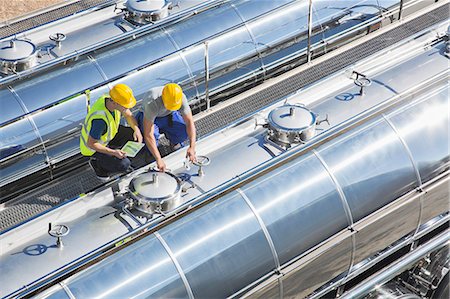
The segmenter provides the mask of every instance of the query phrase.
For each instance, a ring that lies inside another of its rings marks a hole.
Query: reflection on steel
[[[342,92],[357,93],[359,89],[344,72],[289,98],[289,103],[299,104],[307,93],[311,95],[340,81],[340,86],[312,99],[306,106],[320,115],[330,114],[330,125],[322,124],[314,138],[283,152],[265,142],[266,128],[254,126],[254,117],[265,116],[283,104],[284,100],[197,142],[199,152],[209,158],[208,175],[199,176],[196,169],[187,169],[181,162],[185,155],[184,151],[174,153],[167,158],[167,164],[176,176],[184,177],[193,187],[183,191],[181,204],[141,224],[116,218],[116,204],[130,198],[128,185],[147,172],[147,168],[139,170],[78,200],[68,203],[0,236],[7,248],[0,258],[0,271],[8,270],[8,277],[0,277],[1,291],[9,296],[58,296],[66,293],[60,288],[48,288],[61,281],[75,297],[184,297],[210,298],[241,297],[305,297],[333,283],[338,287],[348,278],[369,269],[375,260],[385,259],[398,244],[405,246],[414,242],[425,232],[434,232],[443,221],[448,221],[448,207],[441,203],[449,197],[448,189],[450,158],[448,148],[449,115],[444,108],[449,106],[447,58],[441,53],[445,42],[439,41],[430,47],[427,39],[405,57],[404,52],[396,53],[405,59],[397,63],[389,49],[378,59],[379,67],[367,74],[377,83],[369,86],[364,101],[337,102],[334,97]],[[39,234],[38,224],[50,219],[60,222],[61,215],[70,218],[73,231],[64,242],[78,242],[78,246],[67,246],[54,265],[47,262],[55,259],[56,252],[49,250],[32,260],[10,254],[30,245],[24,237],[37,230],[33,243],[48,244],[48,236]],[[158,183],[161,190],[168,186],[161,177]],[[374,67],[366,61],[354,67]],[[32,268],[33,272],[23,273],[24,267]]]
[[[368,33],[367,27],[375,23],[391,24],[391,16],[398,10],[399,0],[382,1],[381,5],[375,0],[343,1],[337,9],[332,1],[312,2],[313,8],[305,1],[284,0],[280,1],[217,1],[197,1],[180,1],[180,6],[171,9],[167,18],[136,28],[124,19],[125,12],[116,12],[113,6],[103,7],[85,14],[51,23],[52,31],[65,35],[66,39],[57,45],[48,41],[48,35],[40,36],[39,30],[24,33],[36,46],[39,53],[36,66],[0,78],[0,96],[6,108],[0,119],[0,130],[2,137],[0,161],[4,166],[0,183],[5,196],[31,186],[30,181],[38,183],[49,179],[79,158],[78,151],[78,141],[80,126],[86,114],[86,90],[90,91],[91,104],[113,85],[120,82],[130,85],[139,101],[143,99],[150,88],[170,82],[177,82],[182,86],[192,105],[204,104],[209,108],[211,100],[217,100],[245,89],[251,84],[262,81],[284,70],[286,65],[293,67],[336,48],[342,44]],[[88,26],[81,25],[95,16],[101,20]],[[30,176],[22,186],[14,185],[17,180]],[[347,16],[352,16],[344,22],[337,22]],[[227,20],[220,23],[216,19]]]
[[[402,272],[410,267],[414,263],[431,252],[439,249],[444,246],[448,246],[450,239],[450,232],[446,232],[441,235],[421,246],[414,251],[408,254],[401,259],[382,271],[373,275],[374,276],[363,282],[355,288],[343,294],[342,299],[361,298],[377,286],[382,285]]]

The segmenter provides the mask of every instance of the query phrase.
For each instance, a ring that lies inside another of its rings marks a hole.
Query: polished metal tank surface
[[[96,191],[65,204],[0,235],[0,274],[0,289],[2,296],[9,297],[36,295],[40,298],[59,298],[164,296],[197,298],[226,297],[305,297],[331,282],[337,283],[366,269],[372,260],[385,256],[385,251],[399,242],[413,242],[448,218],[448,206],[441,205],[449,196],[449,131],[448,60],[443,51],[446,44],[431,31],[367,59],[285,99],[200,140],[197,146],[198,153],[209,158],[202,175],[197,166],[183,166],[185,151],[177,151],[166,158],[166,164],[182,182],[181,206],[169,209],[162,214],[144,217],[134,211],[129,188],[131,181],[150,175],[149,169],[140,169]],[[259,118],[267,119],[271,111],[287,104],[302,104],[318,114],[315,137],[288,150],[267,140],[267,128],[257,125]],[[63,237],[64,248],[53,246],[57,240],[47,233],[48,223],[67,225],[72,232]],[[374,82],[362,96],[354,80],[362,73]],[[432,156],[425,154],[424,140],[435,149]],[[353,95],[351,100],[342,100],[343,95]],[[329,123],[321,122],[328,113]]]
[[[144,99],[149,88],[172,82],[179,82],[192,105],[203,105],[206,99],[222,99],[281,72],[307,61],[306,52],[308,36],[308,1],[252,1],[234,0],[230,1],[180,1],[179,6],[173,6],[167,17],[145,25],[132,24],[124,18],[127,12],[112,6],[101,7],[44,25],[17,35],[17,38],[27,38],[37,49],[36,65],[24,70],[18,69],[0,79],[0,95],[4,112],[0,120],[2,177],[0,183],[3,199],[45,180],[50,180],[75,164],[80,157],[78,146],[80,127],[90,105],[116,83],[125,83],[131,86],[138,100]],[[337,8],[332,1],[315,1],[311,18],[311,58],[319,56],[396,19],[400,0],[343,1]],[[416,1],[409,1],[405,6],[411,14],[415,7],[424,7]],[[18,179],[22,179],[23,184],[17,184]],[[9,42],[9,38],[0,42]]]

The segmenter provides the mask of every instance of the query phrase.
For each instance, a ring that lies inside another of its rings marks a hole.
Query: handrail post
[[[209,73],[209,42],[207,41],[204,42],[205,48],[205,53],[204,57],[205,67],[205,93],[206,109],[209,110],[210,108],[209,89],[209,78],[210,74]]]
[[[309,63],[311,60],[311,44],[312,26],[312,0],[309,0],[309,4],[308,19],[308,36],[307,55],[307,62]]]
[[[403,8],[404,0],[400,0],[399,9],[399,18],[398,16],[399,22],[402,18],[402,16]]]

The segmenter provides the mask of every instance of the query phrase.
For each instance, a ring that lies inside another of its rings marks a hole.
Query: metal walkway
[[[288,95],[303,87],[342,69],[361,59],[373,54],[431,26],[441,22],[449,18],[449,5],[445,5],[401,25],[349,50],[341,53],[328,60],[324,61],[280,82],[259,91],[250,96],[210,114],[196,121],[198,136],[201,137],[231,123]],[[67,200],[72,199],[101,185],[99,181],[87,165],[81,165],[77,170],[47,184],[36,190],[31,191],[21,196],[12,203],[6,204],[0,214],[0,231],[5,230]],[[167,148],[161,152],[167,152]]]

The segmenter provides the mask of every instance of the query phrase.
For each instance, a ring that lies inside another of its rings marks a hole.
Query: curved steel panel
[[[288,0],[266,1],[256,1],[241,0],[237,1],[234,1],[232,5],[237,10],[239,14],[245,22],[258,16],[272,11],[286,4],[291,2],[295,2],[295,0]]]
[[[233,192],[209,205],[182,218],[171,225],[162,229],[160,233],[173,252],[184,271],[195,297],[202,298],[224,298],[233,294],[262,276],[275,269],[274,259],[266,239],[256,218],[239,193]],[[211,277],[221,278],[216,280],[210,280]]]
[[[179,48],[185,48],[211,36],[219,33],[242,23],[242,21],[229,3],[224,3],[211,10],[206,13],[200,13],[194,18],[190,18],[172,25],[164,26],[164,28],[174,41]]]
[[[39,138],[36,134],[36,132],[29,119],[26,117],[22,119],[7,125],[0,128],[0,143],[1,165],[1,170],[0,185],[6,184],[13,180],[17,179],[36,171],[47,167],[46,163],[47,157],[44,149]],[[21,153],[23,154],[15,155]]]
[[[250,294],[243,297],[244,298],[256,299],[277,298],[282,298],[280,290],[279,282],[278,278],[267,285]]]
[[[210,40],[208,46],[209,68],[211,75],[209,83],[209,89],[213,90],[240,77],[253,73],[254,71],[263,68],[258,58],[254,43],[245,26],[241,27]],[[205,48],[204,43],[188,49],[182,53],[183,54],[191,70],[198,87],[200,95],[205,92]]]
[[[143,69],[113,83],[113,84],[122,83],[129,85],[132,89],[135,96],[138,102],[147,98],[149,89],[157,86],[161,86],[171,82],[176,82],[182,86],[184,92],[188,98],[196,97],[197,93],[196,87],[190,84],[190,76],[182,60],[179,55],[175,55],[166,58],[160,62],[147,68]]]
[[[129,23],[124,21],[122,16],[113,12],[113,8],[109,7],[98,11],[90,15],[91,18],[88,24],[75,24],[76,20],[69,21],[63,25],[74,28],[63,28],[62,33],[66,34],[66,38],[62,43],[62,47],[54,47],[54,43],[50,40],[45,40],[40,46],[49,49],[49,52],[58,57],[73,53],[81,49],[105,40],[119,36],[125,32],[132,30],[133,28]],[[54,26],[54,28],[47,30],[44,29],[41,35],[54,33],[58,26]],[[82,17],[77,21],[86,22]],[[48,59],[53,59],[53,57],[49,55]],[[40,35],[39,31],[35,33]]]
[[[33,111],[41,108],[55,102],[60,101],[66,98],[70,95],[76,94],[100,83],[104,81],[98,70],[91,61],[83,61],[70,63],[64,68],[42,74],[40,74],[27,81],[19,82],[12,85],[14,89],[21,99],[28,110]]]
[[[353,216],[353,222],[357,221],[396,199],[418,185],[413,166],[398,137],[389,125],[384,120],[377,120],[369,125],[349,132],[327,144],[322,146],[317,150],[341,186]]]
[[[155,236],[150,236],[142,240],[138,241],[117,253],[104,259],[96,265],[75,275],[67,280],[66,283],[71,292],[78,298],[146,298],[151,297],[158,298],[162,297],[171,298],[187,298],[188,296],[183,283],[171,259],[168,255],[164,248]]]
[[[280,263],[283,264],[349,226],[342,202],[327,172],[314,155],[308,154],[299,160],[291,162],[281,167],[274,172],[264,176],[242,188],[243,192],[247,195],[267,227],[278,254]],[[316,225],[321,222],[325,225]]]
[[[19,103],[17,99],[12,92],[8,89],[3,89],[1,90],[0,91],[0,107],[2,112],[0,115],[0,124],[2,124],[19,117],[25,114],[25,112],[22,107]]]
[[[378,29],[381,24],[383,18],[380,18],[379,23],[374,25],[367,30],[367,27],[356,30],[362,23],[374,20],[388,11],[387,8],[399,2],[399,0],[389,0],[380,2],[379,0],[364,0],[342,1],[337,2],[328,0],[322,0],[318,1],[313,1],[313,23],[316,24],[317,36],[321,36],[324,46],[323,50],[313,50],[314,55],[325,53],[344,44],[343,40],[328,40],[333,37],[341,35],[343,39],[347,32],[354,31],[346,37],[351,40],[359,36],[365,35],[370,31]],[[318,41],[312,39],[312,45]],[[392,22],[393,18],[386,22]]]
[[[395,208],[391,208],[389,213],[378,217],[362,227],[357,226],[356,224],[355,229],[359,232],[355,235],[356,239],[355,254],[353,264],[355,265],[371,257],[375,254],[407,236],[412,236],[417,228],[419,222],[421,208],[420,203],[420,196],[416,196],[411,199],[407,200],[402,204]]]
[[[308,30],[308,1],[297,1],[287,8],[273,12],[272,16],[257,19],[248,23],[248,27],[255,39],[258,51],[262,53],[262,57],[263,64],[268,64],[275,61],[280,58],[306,47],[306,34]],[[299,41],[293,41],[286,44],[286,41],[292,39],[296,36],[304,33],[304,38]],[[289,47],[289,50],[280,51],[280,50]],[[277,54],[271,55],[269,55],[275,53]]]
[[[442,61],[440,52],[444,50],[444,44],[439,44],[426,51],[424,51],[412,59],[393,65],[380,74],[375,77],[377,78],[372,78],[372,86],[367,88],[367,96],[371,93],[370,89],[374,87],[375,84],[381,87],[384,87],[384,92],[393,94],[393,95],[401,93],[415,86],[426,78],[431,78],[435,75],[448,69],[447,65]]]
[[[87,105],[86,96],[83,94],[60,103],[32,116],[32,118],[38,129],[42,139],[44,142],[49,159],[54,163],[63,159],[68,158],[74,154],[74,148],[78,153],[79,139],[79,135],[81,128],[81,126],[87,113]]]
[[[450,195],[449,180],[447,179],[435,184],[428,189],[427,188],[427,193],[423,195],[422,200],[422,209],[421,220],[420,224],[422,225],[426,223],[432,219],[438,216],[449,212],[449,203]]]
[[[119,45],[115,44],[110,46],[95,54],[94,56],[101,68],[108,78],[113,78],[153,61],[156,61],[176,51],[176,49],[165,33],[159,30],[147,35],[134,39],[126,41]]]
[[[314,259],[305,262],[287,271],[283,278],[283,297],[288,298],[303,298],[305,297],[325,283],[342,276],[347,272],[350,266],[351,256],[353,247],[351,237],[349,237],[329,249]]]
[[[340,19],[339,23],[343,24],[351,21],[352,20],[360,20],[365,16],[373,16],[385,11],[400,2],[400,0],[363,0],[341,1],[337,2],[333,0],[321,0],[317,1],[313,1],[314,15],[314,20],[320,23],[326,23],[339,17]]]
[[[60,284],[57,284],[42,293],[32,298],[39,299],[74,299],[70,297],[69,297],[65,290],[64,290]]]
[[[448,86],[446,86],[438,92],[429,96],[430,99],[391,115],[388,117],[398,131],[400,136],[404,139],[410,150],[419,172],[422,182],[426,182],[448,168],[450,160],[450,134],[449,130],[450,126],[449,110],[450,104]]]

